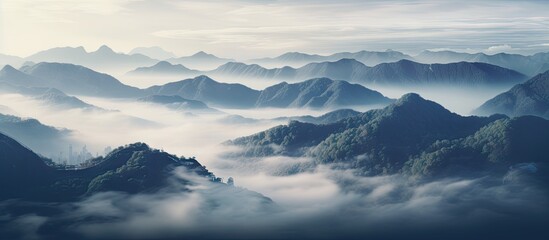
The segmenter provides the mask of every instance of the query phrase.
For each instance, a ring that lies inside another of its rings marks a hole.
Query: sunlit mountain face
[[[403,239],[549,239],[549,100],[549,5],[542,1],[436,1],[432,0],[392,1],[282,1],[115,0],[111,1],[7,0],[0,2],[0,239]]]

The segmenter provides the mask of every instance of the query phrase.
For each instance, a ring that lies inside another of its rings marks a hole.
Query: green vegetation
[[[464,117],[450,112],[434,102],[423,99],[418,94],[407,94],[393,104],[383,109],[370,111],[332,124],[321,125],[293,122],[286,126],[279,126],[251,136],[237,139],[228,143],[245,147],[242,155],[250,157],[276,155],[299,156],[310,156],[316,164],[331,164],[358,169],[365,175],[404,173],[416,176],[449,176],[454,173],[508,170],[514,164],[525,162],[543,162],[548,161],[543,157],[549,155],[549,121],[534,117],[525,117],[510,119],[502,115],[496,115],[489,117]]]
[[[0,134],[0,153],[2,157],[0,161],[0,199],[20,198],[45,201],[69,201],[84,195],[105,191],[119,191],[133,193],[155,191],[168,185],[168,181],[173,177],[172,170],[178,167],[183,167],[188,171],[215,181],[216,177],[193,158],[180,158],[162,151],[153,149],[143,143],[136,143],[117,148],[106,156],[89,160],[85,165],[90,167],[78,170],[63,170],[55,168],[45,163],[52,162],[43,159],[7,136]],[[176,179],[184,185],[189,183],[184,179]]]

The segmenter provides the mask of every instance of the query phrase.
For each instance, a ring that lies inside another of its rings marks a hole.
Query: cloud
[[[146,239],[185,238],[203,239],[232,238],[251,238],[255,239],[278,238],[301,239],[305,237],[329,239],[344,237],[350,239],[382,236],[387,239],[400,239],[405,236],[412,239],[444,234],[450,239],[478,239],[487,235],[501,239],[514,238],[523,234],[540,234],[548,213],[544,203],[549,199],[535,187],[518,183],[507,185],[489,177],[469,179],[444,179],[432,181],[418,182],[396,175],[372,177],[359,176],[351,170],[336,170],[329,168],[319,168],[311,172],[290,176],[272,176],[259,174],[254,180],[263,183],[261,191],[273,192],[286,198],[273,204],[256,194],[237,187],[230,187],[209,182],[182,171],[176,172],[176,176],[194,181],[191,191],[182,191],[180,186],[173,180],[173,185],[154,194],[138,194],[132,195],[116,192],[97,193],[78,202],[49,206],[56,211],[51,215],[12,215],[9,220],[17,226],[32,223],[33,229],[26,228],[24,232],[30,236],[40,236],[44,233],[81,238],[105,239],[120,238]],[[293,199],[307,199],[301,202],[287,201]],[[505,228],[509,223],[513,228]]]
[[[513,50],[513,49],[510,45],[506,44],[501,44],[503,45],[497,45],[488,47],[484,52],[493,54],[494,53],[507,52]]]

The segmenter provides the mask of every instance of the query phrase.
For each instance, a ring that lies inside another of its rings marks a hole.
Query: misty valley
[[[79,52],[79,48],[51,49],[40,53],[43,62],[27,62],[20,66],[6,64],[0,72],[1,186],[1,235],[10,238],[223,238],[228,235],[232,238],[335,238],[342,234],[347,238],[366,236],[398,238],[411,233],[420,238],[453,230],[457,239],[463,236],[492,236],[491,227],[512,225],[537,232],[546,217],[549,143],[548,96],[549,72],[537,72],[533,76],[500,66],[473,62],[426,64],[412,62],[417,56],[394,59],[395,52],[359,52],[378,56],[382,62],[370,68],[356,59],[306,63],[291,76],[278,69],[264,70],[258,65],[221,71],[233,63],[202,52],[188,58],[222,65],[211,71],[189,71],[181,66],[162,61],[151,67],[132,70],[125,59],[140,59],[146,56],[116,53],[106,46],[77,58],[84,64],[100,68],[99,59],[121,58],[114,75],[69,62],[72,51]],[[146,87],[132,87],[137,75],[159,83]],[[498,234],[505,238],[524,231],[503,231]],[[376,226],[394,224],[403,226],[382,228]]]
[[[512,1],[484,2],[478,6],[454,1],[343,1],[339,2],[235,1],[119,1],[37,1],[35,9],[29,1],[9,2],[0,6],[0,53],[0,71],[0,239],[457,239],[549,239],[549,50],[545,4],[530,0],[519,7]],[[11,25],[38,24],[30,29],[38,35],[30,45],[28,36]],[[128,24],[149,17],[155,21]]]

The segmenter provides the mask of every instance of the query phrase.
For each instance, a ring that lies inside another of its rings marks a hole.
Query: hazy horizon
[[[118,0],[114,1],[28,0],[9,0],[0,2],[0,53],[25,57],[42,50],[64,46],[83,46],[90,52],[102,45],[107,45],[118,51],[127,52],[137,47],[158,46],[179,56],[191,55],[198,51],[204,51],[225,57],[251,58],[273,56],[292,51],[299,51],[314,54],[327,54],[343,51],[358,51],[362,50],[381,51],[388,49],[414,54],[426,49],[442,50],[449,49],[464,52],[484,52],[490,54],[501,52],[528,54],[549,50],[549,19],[546,15],[549,6],[542,1],[491,1],[485,2],[463,1],[360,1],[348,0],[335,2],[325,1],[247,1],[243,0],[223,1],[177,1]]]

